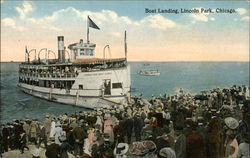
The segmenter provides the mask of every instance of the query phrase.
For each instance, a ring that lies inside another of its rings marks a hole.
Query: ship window
[[[112,87],[113,89],[118,88],[122,88],[122,83],[112,83]]]
[[[84,50],[85,49],[80,49],[80,55],[85,55]]]
[[[87,51],[87,55],[92,56],[93,56],[93,50],[89,49]]]
[[[79,89],[83,89],[83,85],[79,85]]]

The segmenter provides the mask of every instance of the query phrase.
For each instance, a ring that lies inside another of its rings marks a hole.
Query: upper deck
[[[127,66],[127,63],[125,59],[126,58],[109,59],[93,58],[91,59],[80,59],[73,61],[75,62],[55,63],[46,64],[42,63],[37,63],[36,61],[28,63],[21,63],[19,66],[19,75],[23,77],[41,78],[48,79],[71,79],[77,77],[80,72],[93,72],[100,71],[123,68]]]

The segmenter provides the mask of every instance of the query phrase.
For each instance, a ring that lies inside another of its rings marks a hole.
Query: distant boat
[[[160,75],[160,71],[158,70],[141,70],[137,73],[140,75],[151,76],[159,76]]]
[[[149,66],[151,64],[147,63],[144,63],[143,66]]]

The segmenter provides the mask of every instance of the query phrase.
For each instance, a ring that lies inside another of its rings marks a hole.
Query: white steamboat
[[[57,102],[88,108],[103,107],[120,104],[125,104],[129,101],[131,81],[130,76],[130,69],[127,60],[126,31],[125,34],[125,58],[109,59],[105,58],[105,49],[108,45],[104,47],[104,58],[95,58],[95,50],[96,44],[90,43],[89,40],[89,27],[99,29],[92,20],[88,16],[87,41],[85,44],[82,39],[77,43],[71,44],[67,47],[70,51],[69,53],[64,46],[64,36],[58,36],[58,59],[50,59],[40,60],[40,52],[45,51],[48,57],[51,52],[56,56],[53,51],[45,49],[40,50],[38,54],[38,60],[30,61],[29,56],[30,52],[37,50],[26,50],[27,60],[19,65],[19,81],[18,85],[24,92],[34,96]],[[68,53],[69,59],[65,59],[65,53]]]

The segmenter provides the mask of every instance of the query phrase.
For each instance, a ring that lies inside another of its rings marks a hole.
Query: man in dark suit
[[[136,140],[137,141],[141,141],[141,136],[142,130],[144,126],[144,121],[141,117],[139,113],[136,113],[135,117],[134,118],[134,129]]]
[[[29,149],[26,144],[27,144],[26,134],[24,130],[23,132],[20,136],[20,141],[19,139],[20,143],[20,150],[23,155],[24,152],[24,148],[28,149],[29,151]]]
[[[3,142],[3,147],[5,152],[8,152],[9,143],[10,133],[8,129],[8,127],[9,126],[5,125],[2,130]]]
[[[82,123],[80,127],[78,127],[74,128],[73,131],[73,136],[75,141],[74,144],[74,152],[75,156],[78,155],[82,155],[83,153],[84,139],[87,138],[87,133],[84,128]]]
[[[192,122],[192,132],[187,135],[186,140],[187,152],[186,150],[187,154],[187,158],[204,158],[205,156],[204,152],[205,154],[204,148],[205,150],[204,144],[205,146],[204,141],[204,139],[201,133],[197,131],[196,130],[197,126],[198,128],[198,123],[194,122]]]
[[[47,158],[59,158],[60,150],[60,146],[57,144],[54,143],[49,145],[48,146],[46,150],[45,155]]]
[[[129,114],[126,114],[127,119],[125,121],[123,125],[123,127],[125,131],[126,134],[125,134],[127,137],[127,141],[129,145],[131,143],[132,129],[133,131],[134,122],[132,118]]]
[[[47,148],[47,139],[46,128],[42,125],[40,125],[40,128],[38,132],[38,141],[39,139],[38,144],[38,149],[43,141],[45,148]]]

